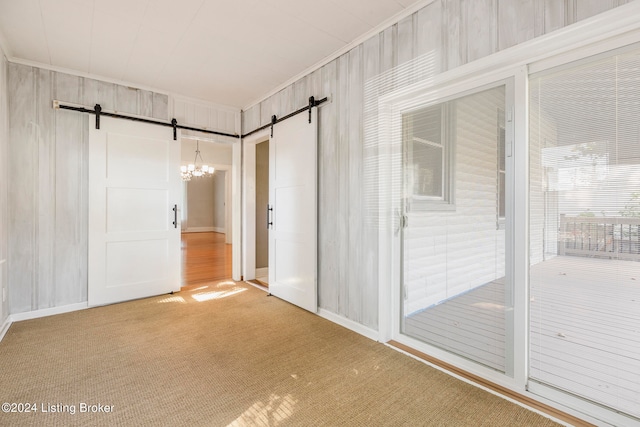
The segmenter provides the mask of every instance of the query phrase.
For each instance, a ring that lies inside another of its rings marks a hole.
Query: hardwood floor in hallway
[[[220,280],[228,279],[232,277],[232,245],[225,243],[225,234],[212,232],[200,232],[198,233],[182,233],[181,238],[182,268],[182,287],[194,285]]]

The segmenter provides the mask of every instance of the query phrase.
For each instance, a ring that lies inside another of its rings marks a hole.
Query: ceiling
[[[70,70],[79,73],[237,107],[245,107],[377,27],[422,1],[416,0],[92,0],[0,0],[0,39],[8,59],[19,62],[32,62],[48,68]]]

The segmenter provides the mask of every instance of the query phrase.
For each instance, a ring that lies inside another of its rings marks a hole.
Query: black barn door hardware
[[[271,136],[273,136],[273,127],[274,125],[294,116],[308,110],[309,112],[309,123],[311,123],[311,108],[316,107],[327,101],[329,99],[326,97],[316,101],[312,95],[309,99],[309,103],[304,107],[297,110],[282,117],[278,118],[274,115],[272,118],[270,123],[257,128],[243,135],[240,137],[244,138],[258,132],[271,127]]]
[[[176,203],[172,209],[174,213],[174,220],[173,222],[174,228],[177,228],[177,205]]]
[[[272,228],[273,228],[272,214],[273,212],[273,206],[269,205],[267,205],[267,229]]]
[[[167,122],[122,114],[103,111],[100,104],[96,104],[93,110],[73,105],[65,104],[59,101],[53,100],[53,107],[55,108],[92,114],[96,115],[96,129],[100,129],[100,117],[104,116],[140,122],[174,128],[173,129],[173,139],[177,141],[177,129],[190,130],[210,134],[235,138],[240,138],[240,135],[187,126],[179,125],[176,119],[174,118],[169,122]]]

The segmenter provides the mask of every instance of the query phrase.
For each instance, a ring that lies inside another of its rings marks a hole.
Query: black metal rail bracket
[[[100,117],[102,110],[100,104],[95,104],[94,108],[95,120],[95,127],[98,131],[100,128]]]
[[[175,118],[168,122],[141,117],[124,115],[114,112],[103,111],[101,105],[96,103],[93,109],[89,109],[81,106],[70,104],[65,104],[57,100],[53,100],[53,109],[62,109],[84,113],[93,114],[96,116],[96,129],[100,129],[100,117],[104,116],[140,122],[168,127],[173,127],[173,140],[177,140],[177,129],[182,129],[228,137],[236,138],[240,138],[242,135],[222,132],[206,129],[179,125]]]
[[[309,123],[311,123],[311,110],[313,107],[317,107],[329,99],[325,97],[317,101],[314,96],[310,96],[308,105],[277,119],[275,115],[271,117],[271,122],[250,131],[242,135],[241,137],[244,138],[258,132],[271,127],[271,135],[273,138],[273,127],[274,125],[294,116],[305,111],[309,111]]]
[[[270,123],[271,128],[270,132],[271,136],[272,139],[273,137],[273,131],[274,125],[278,122],[277,119],[276,115],[272,115],[271,120],[271,125]]]

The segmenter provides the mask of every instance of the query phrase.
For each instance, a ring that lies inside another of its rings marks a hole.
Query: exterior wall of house
[[[11,314],[87,302],[87,216],[88,212],[87,173],[88,133],[93,116],[70,111],[52,109],[52,101],[57,100],[90,106],[99,103],[105,109],[134,114],[167,121],[173,112],[171,100],[167,95],[13,63],[8,63],[9,88],[8,193],[8,226],[8,258],[9,310]],[[234,120],[227,119],[227,109],[223,109],[224,126],[232,126],[231,132],[238,131],[239,114]],[[181,124],[200,126],[200,123],[189,123],[186,116],[177,118]],[[206,119],[209,126],[213,125],[208,115]]]
[[[505,226],[499,227],[497,199],[498,183],[498,169],[499,109],[504,110],[504,90],[497,88],[462,98],[453,103],[455,122],[453,149],[452,172],[455,197],[453,210],[436,210],[414,211],[409,213],[409,226],[405,229],[403,254],[404,270],[404,310],[405,316],[500,278],[505,275]]]
[[[243,133],[268,123],[272,114],[281,116],[307,104],[309,96],[330,97],[330,102],[319,109],[319,255],[318,274],[319,304],[321,308],[374,329],[378,327],[378,305],[377,152],[377,100],[379,96],[487,56],[628,2],[624,0],[473,0],[436,0],[415,13],[367,40],[353,49],[243,112]]]
[[[3,52],[0,48],[0,327],[8,316],[9,312],[8,307],[8,297],[4,301],[2,295],[8,293],[7,267],[8,239],[8,201],[7,196],[9,175],[8,174],[8,162],[7,158],[8,154],[8,64]]]

